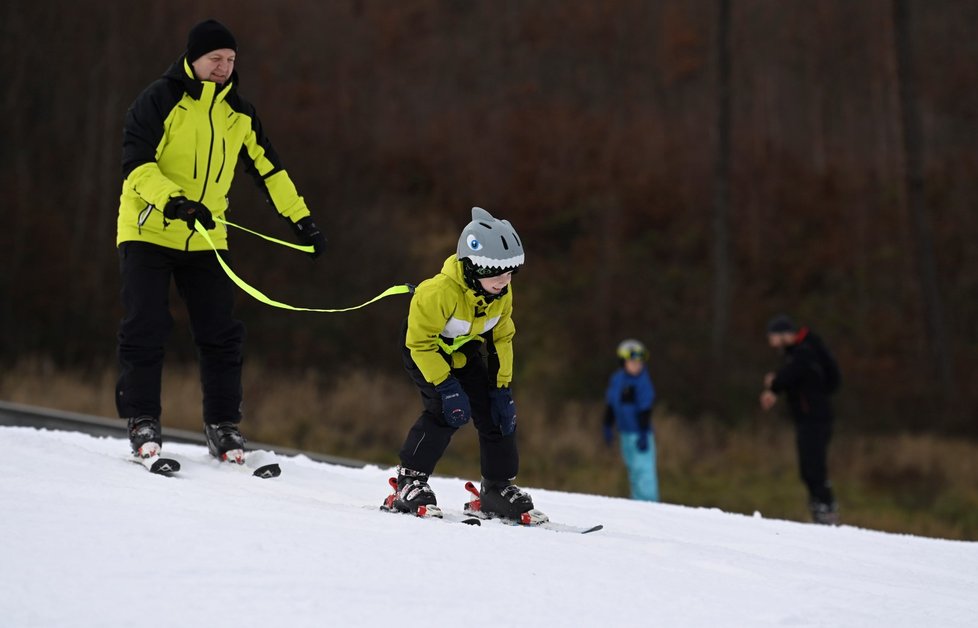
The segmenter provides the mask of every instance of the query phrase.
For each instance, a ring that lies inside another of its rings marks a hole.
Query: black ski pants
[[[828,474],[828,448],[832,433],[832,421],[796,421],[796,439],[801,479],[804,483],[809,493],[810,501],[826,504],[831,504],[835,502]]]
[[[116,390],[116,402],[119,416],[123,418],[147,415],[159,418],[161,414],[161,383],[165,344],[173,325],[169,304],[171,278],[188,311],[193,338],[198,351],[203,399],[203,419],[205,423],[241,421],[242,388],[241,384],[242,350],[245,334],[244,324],[232,317],[234,286],[211,251],[186,252],[141,242],[123,242],[119,248],[122,285],[121,295],[125,313],[118,331],[118,356],[120,372]],[[227,252],[221,251],[223,259],[230,264]]]
[[[452,376],[456,377],[469,398],[472,410],[472,420],[478,432],[482,478],[493,481],[511,480],[517,476],[519,463],[515,431],[505,437],[491,419],[488,393],[490,385],[490,377],[495,377],[495,369],[487,367],[486,358],[481,354],[479,341],[471,341],[461,348],[467,359],[465,366],[451,371]],[[410,355],[409,349],[404,345],[402,332],[402,354],[404,366],[420,393],[424,410],[411,428],[400,451],[400,460],[403,467],[430,474],[444,453],[457,429],[448,425],[443,418],[441,397],[433,385],[427,382]]]

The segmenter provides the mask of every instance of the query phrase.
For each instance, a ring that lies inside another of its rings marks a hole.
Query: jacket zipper
[[[197,201],[202,203],[206,194],[206,190],[209,180],[209,172],[213,153],[214,143],[214,135],[213,110],[216,102],[217,91],[215,87],[208,109],[208,117],[210,132],[209,144],[207,161],[204,174],[204,179],[200,197]],[[185,243],[185,251],[189,251],[190,240],[196,232],[192,230]],[[196,175],[196,150],[195,152],[195,177]]]
[[[220,168],[216,177],[215,182],[219,182],[223,173],[223,169],[226,163],[226,140],[222,137],[222,160]]]

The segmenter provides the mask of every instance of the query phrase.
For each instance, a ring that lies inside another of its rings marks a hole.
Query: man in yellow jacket
[[[416,286],[403,332],[402,362],[422,396],[423,412],[409,431],[401,450],[395,492],[385,500],[384,509],[427,516],[441,515],[428,479],[457,429],[472,420],[479,434],[482,481],[480,515],[536,523],[547,519],[535,509],[529,495],[513,483],[519,464],[516,436],[516,413],[510,386],[513,375],[513,311],[512,276],[524,263],[523,245],[513,226],[480,208],[472,208],[472,220],[460,235],[456,253],[446,259],[440,273]]]
[[[191,28],[185,53],[159,78],[138,95],[125,116],[122,159],[123,175],[117,230],[125,314],[118,333],[119,378],[115,392],[119,417],[127,419],[133,453],[145,459],[158,455],[162,443],[160,390],[165,341],[172,326],[168,298],[171,279],[186,305],[200,361],[204,430],[211,453],[219,459],[242,463],[244,440],[237,426],[241,420],[241,374],[244,325],[232,316],[234,287],[196,227],[212,230],[211,238],[229,263],[226,228],[215,223],[228,209],[228,194],[238,161],[254,179],[273,208],[291,224],[301,242],[314,246],[313,258],[320,256],[326,242],[265,134],[254,107],[238,93],[235,67],[237,44],[229,29],[215,20],[206,20]]]

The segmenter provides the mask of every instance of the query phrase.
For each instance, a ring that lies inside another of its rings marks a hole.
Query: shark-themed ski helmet
[[[458,259],[463,261],[467,275],[471,273],[480,278],[494,277],[509,271],[515,271],[524,264],[525,257],[522,242],[509,221],[496,219],[487,211],[478,207],[472,207],[472,221],[464,228],[458,241],[457,252]]]

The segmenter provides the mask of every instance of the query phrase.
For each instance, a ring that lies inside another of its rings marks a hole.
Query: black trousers
[[[479,436],[481,473],[484,479],[495,481],[511,480],[517,476],[519,465],[516,432],[504,436],[491,419],[489,405],[490,376],[495,377],[495,369],[487,366],[486,359],[478,349],[480,343],[473,341],[463,347],[467,360],[465,367],[451,370],[452,376],[456,377],[469,398],[473,415],[472,419]],[[443,418],[441,398],[433,385],[427,382],[402,341],[402,355],[405,368],[421,395],[423,411],[408,433],[399,455],[403,467],[430,474],[444,453],[457,429],[448,425]]]
[[[212,251],[186,252],[141,242],[124,242],[119,247],[122,288],[121,295],[125,313],[118,332],[118,355],[120,374],[116,389],[116,403],[119,416],[124,418],[147,415],[159,418],[161,414],[161,383],[165,343],[174,324],[168,304],[171,278],[187,308],[193,336],[198,352],[203,399],[203,421],[208,423],[241,421],[242,388],[241,384],[242,350],[245,334],[244,324],[232,318],[234,287]],[[222,257],[230,264],[227,252],[223,250]]]
[[[809,493],[810,500],[818,503],[831,504],[835,502],[828,475],[828,448],[832,433],[832,423],[828,421],[797,421],[796,426],[796,439],[801,479],[804,483]]]

